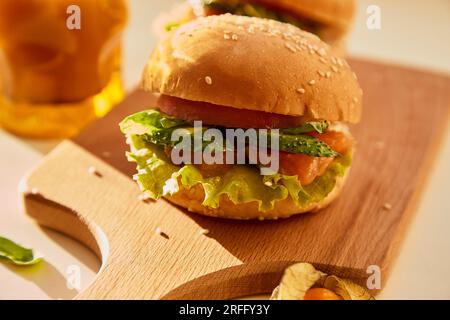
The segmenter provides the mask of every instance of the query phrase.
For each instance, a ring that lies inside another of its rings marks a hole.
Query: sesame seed
[[[210,230],[208,229],[202,229],[201,231],[200,229],[200,234],[205,235],[209,234]]]
[[[212,85],[212,78],[210,76],[206,76],[205,78],[205,82],[209,85]]]
[[[90,166],[88,169],[88,173],[92,175],[96,175],[96,176],[100,177],[102,176],[94,166]]]
[[[337,60],[337,64],[342,67],[343,66],[344,66],[343,60],[339,58]]]
[[[383,205],[383,209],[387,211],[390,211],[392,209],[392,205],[390,203],[386,203]]]
[[[298,51],[290,44],[289,43],[285,43],[286,48],[287,48],[291,51],[295,53]]]
[[[310,54],[315,54],[315,50],[311,49],[309,51]]]
[[[331,66],[332,71],[336,73],[340,70],[335,66]]]
[[[238,36],[235,34],[232,35],[232,40],[237,41],[238,40]]]
[[[325,77],[326,76],[325,72],[324,72],[320,70],[317,71],[317,72],[320,76]]]
[[[155,229],[155,233],[161,236],[166,239],[169,239],[169,237],[166,233],[162,232],[161,228],[159,227],[158,227]]]
[[[230,35],[228,34],[224,34],[224,38],[225,40],[229,40],[230,39]]]
[[[331,73],[329,70],[326,74],[326,78],[331,78]]]
[[[357,97],[353,97],[353,101],[354,103],[358,103],[358,101],[359,101]]]
[[[315,80],[311,80],[307,83],[312,86],[316,84],[316,81]]]
[[[303,94],[307,91],[303,88],[298,88],[296,91],[301,94]]]
[[[327,60],[325,58],[321,57],[320,59],[320,63],[321,62],[325,64],[327,64]]]
[[[317,54],[322,57],[326,56],[326,52],[324,48],[320,48],[322,49],[317,50]]]

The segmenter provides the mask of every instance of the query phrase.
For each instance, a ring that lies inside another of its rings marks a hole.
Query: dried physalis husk
[[[303,300],[307,291],[312,288],[324,288],[329,290],[346,300],[367,300],[374,299],[366,289],[346,279],[342,279],[336,276],[329,276],[322,272],[315,269],[311,264],[305,263],[297,263],[287,268],[285,271],[280,284],[272,293],[271,300]]]
[[[272,294],[271,299],[274,300],[302,300],[307,290],[309,290],[322,277],[327,275],[315,269],[311,264],[305,263],[299,263],[291,266],[286,269],[282,278],[280,285],[276,288]]]

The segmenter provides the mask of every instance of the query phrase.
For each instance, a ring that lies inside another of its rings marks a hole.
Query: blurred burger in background
[[[200,17],[229,13],[236,15],[265,18],[291,24],[316,35],[329,44],[336,53],[342,55],[345,53],[345,38],[352,23],[355,9],[355,4],[354,0],[188,0],[157,20],[156,28],[161,31],[167,32],[177,28],[183,24]]]

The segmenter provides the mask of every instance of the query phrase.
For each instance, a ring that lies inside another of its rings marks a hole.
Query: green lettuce
[[[25,248],[17,244],[10,240],[0,236],[0,257],[8,260],[14,264],[24,266],[37,264],[43,260],[43,258],[34,256],[33,250]]]
[[[211,177],[203,177],[199,170],[193,165],[185,165],[181,167],[173,165],[162,147],[148,142],[140,135],[130,135],[131,152],[127,153],[128,159],[136,163],[138,172],[134,177],[143,191],[149,194],[152,198],[157,199],[163,196],[176,194],[180,189],[180,184],[186,188],[190,188],[198,184],[202,185],[205,192],[203,205],[213,208],[218,208],[221,195],[226,195],[234,204],[253,202],[258,202],[260,212],[273,209],[276,202],[291,197],[298,206],[304,207],[324,199],[333,189],[338,178],[343,176],[351,163],[351,153],[335,158],[325,174],[315,179],[313,183],[302,187],[296,176],[289,176],[278,174],[267,176],[261,176],[258,168],[254,166],[236,165],[221,176]]]

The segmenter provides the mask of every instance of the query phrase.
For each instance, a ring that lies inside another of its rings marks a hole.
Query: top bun
[[[346,61],[333,55],[329,47],[316,36],[290,25],[271,20],[230,15],[226,14],[197,19],[168,34],[157,46],[144,69],[142,84],[144,90],[193,101],[199,101],[236,108],[333,121],[358,122],[361,116],[362,104],[362,92],[354,74]]]
[[[277,7],[291,13],[296,16],[303,17],[307,17],[317,22],[327,25],[337,27],[343,31],[347,30],[351,24],[354,14],[355,8],[355,4],[354,0],[245,0],[248,2],[259,3]]]

